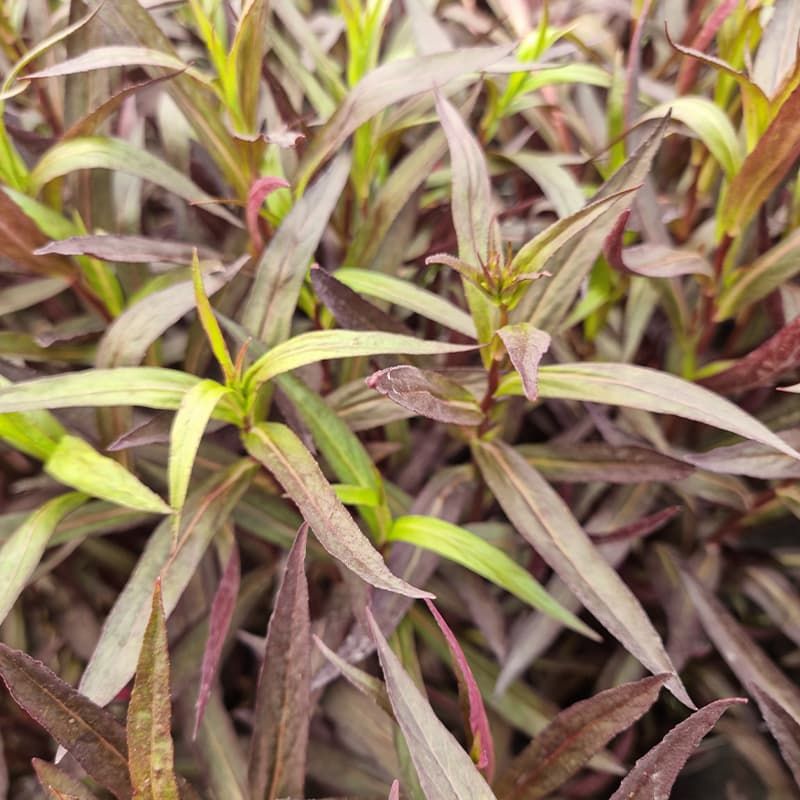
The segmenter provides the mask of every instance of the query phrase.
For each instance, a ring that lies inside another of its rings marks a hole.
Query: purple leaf
[[[259,229],[259,215],[264,200],[273,192],[281,188],[288,188],[289,184],[284,179],[274,176],[267,176],[256,179],[251,186],[248,195],[246,207],[246,224],[255,251],[259,252],[263,247],[264,242]]]
[[[52,241],[34,252],[38,255],[54,254],[73,256],[88,255],[110,262],[140,263],[163,262],[185,265],[191,262],[194,250],[197,250],[199,258],[209,260],[219,260],[220,254],[212,250],[187,243],[161,240],[150,237],[127,235],[87,235]]]
[[[125,730],[111,713],[96,705],[62,680],[41,663],[22,653],[0,643],[0,675],[13,699],[64,748],[76,759],[91,777],[107,788],[120,800],[130,800],[132,791],[128,775],[127,747]]]
[[[488,781],[492,780],[495,767],[494,745],[488,719],[481,694],[469,664],[456,637],[439,611],[431,600],[425,601],[446,641],[451,654],[458,678],[459,694],[461,698],[462,706],[466,706],[473,759],[477,765],[484,773]]]
[[[308,588],[304,568],[308,528],[305,523],[299,529],[289,555],[268,627],[264,655],[258,682],[255,710],[255,722],[249,758],[248,779],[251,797],[268,800],[289,795],[302,795],[304,785],[310,716],[310,659],[311,645]]]
[[[538,399],[538,367],[543,357],[549,348],[551,340],[550,335],[527,323],[520,323],[513,325],[508,325],[498,329],[497,334],[505,346],[512,364],[521,377],[524,391],[527,398],[533,402]]]
[[[400,785],[399,780],[395,779],[392,784],[389,795],[387,800],[400,800]]]
[[[398,365],[375,373],[367,379],[368,386],[374,389],[402,407],[422,416],[446,423],[467,426],[479,425],[484,418],[484,414],[474,396],[466,389],[456,382],[439,373],[406,365]]]
[[[678,775],[691,754],[702,739],[716,723],[721,715],[731,706],[748,702],[742,698],[728,698],[715,701],[698,710],[668,733],[663,740],[638,761],[609,800],[662,800],[669,797],[673,785]]]
[[[240,561],[238,549],[235,542],[222,575],[212,603],[209,621],[209,631],[202,662],[200,684],[195,707],[195,719],[192,739],[196,739],[199,727],[209,698],[225,640],[234,612],[240,584]]]
[[[52,764],[37,758],[32,758],[32,765],[41,786],[52,800],[97,800],[96,796],[82,783]]]
[[[648,515],[634,522],[611,531],[592,536],[599,543],[607,543],[645,537],[659,530],[682,511],[682,506],[673,505]]]
[[[404,736],[422,788],[428,800],[496,800],[494,795],[468,755],[434,713],[431,707],[388,644],[368,608],[367,618],[376,646],[396,720]]]
[[[635,723],[655,702],[663,685],[670,678],[669,673],[650,677],[601,692],[586,700],[576,703],[558,714],[555,718],[510,765],[495,787],[500,800],[512,800],[523,797],[527,800],[535,800],[547,796],[577,772],[615,736]]]

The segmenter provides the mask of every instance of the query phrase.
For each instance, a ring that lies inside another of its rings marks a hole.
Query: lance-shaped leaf
[[[215,199],[202,190],[184,174],[150,153],[131,144],[125,140],[100,137],[86,137],[64,141],[53,146],[39,161],[31,174],[32,185],[37,191],[48,182],[80,169],[108,169],[147,180],[183,198],[190,203],[201,203],[208,212],[217,215],[235,226],[240,227],[238,219],[216,203]]]
[[[252,364],[245,375],[245,383],[251,387],[258,386],[276,376],[302,366],[329,359],[392,354],[419,355],[432,355],[467,351],[475,349],[473,345],[460,345],[424,340],[400,334],[343,330],[308,331],[274,347]]]
[[[56,527],[65,516],[83,504],[87,499],[85,495],[78,493],[68,493],[47,502],[29,516],[0,547],[0,623],[4,620],[36,568]]]
[[[392,574],[377,551],[372,546],[339,500],[314,459],[295,434],[287,426],[276,423],[261,423],[243,435],[243,440],[248,452],[269,470],[298,507],[319,541],[328,553],[371,585],[411,597],[431,597],[429,593],[419,590]]]
[[[298,532],[289,554],[268,627],[265,648],[256,692],[255,721],[249,758],[248,779],[251,797],[271,800],[289,795],[302,796],[306,767],[306,755],[311,709],[310,693],[311,645],[308,588],[304,566],[308,526],[303,524]]]
[[[710,703],[694,713],[670,731],[659,744],[652,748],[646,755],[639,759],[609,800],[655,800],[669,797],[674,783],[686,762],[705,735],[710,731],[724,712],[732,706],[746,702],[743,698],[726,698]]]
[[[772,192],[783,179],[800,154],[800,141],[796,134],[797,119],[800,114],[800,85],[792,92],[782,105],[767,129],[759,139],[754,149],[749,153],[727,189],[719,213],[719,222],[725,232],[733,236],[740,234]]]
[[[76,407],[126,406],[135,405],[158,409],[177,409],[185,393],[201,379],[182,371],[151,367],[122,367],[114,369],[95,369],[49,376],[0,388],[0,415],[9,412]]]
[[[33,757],[32,764],[38,781],[51,800],[97,800],[97,796],[91,792],[85,785],[51,763]]]
[[[290,337],[292,319],[304,277],[349,175],[350,159],[348,153],[342,153],[330,166],[305,195],[298,200],[283,220],[261,256],[256,268],[256,275],[241,318],[242,325],[270,348]]]
[[[754,697],[769,728],[778,743],[785,760],[792,770],[796,779],[800,781],[800,744],[800,690],[770,659],[712,593],[687,571],[682,571],[682,577],[707,635],[739,680]]]
[[[539,398],[570,399],[640,409],[651,412],[669,414],[704,423],[770,446],[795,458],[800,458],[800,454],[758,420],[734,404],[706,389],[667,373],[635,365],[593,362],[542,366],[539,371]],[[497,395],[523,394],[521,381],[518,376],[512,375],[503,380]]]
[[[485,775],[488,781],[492,780],[495,767],[494,745],[488,719],[481,694],[469,664],[456,636],[432,601],[426,600],[427,605],[446,641],[451,655],[453,665],[457,675],[460,701],[467,721],[472,750],[472,758]]]
[[[398,365],[376,372],[367,379],[367,385],[401,406],[419,415],[445,423],[467,426],[474,426],[483,422],[484,414],[473,394],[455,381],[442,374],[429,370],[424,370],[408,365]]]
[[[171,732],[170,668],[165,614],[162,600],[161,585],[157,580],[152,600],[152,608],[144,635],[136,671],[136,676],[127,715],[127,737],[131,783],[137,800],[179,800],[179,792],[174,767],[174,751]]]
[[[732,445],[714,448],[702,453],[680,453],[681,459],[701,469],[716,473],[740,475],[766,480],[775,480],[800,478],[800,462],[771,448],[755,442],[747,441]],[[780,433],[781,439],[794,448],[800,447],[800,430],[787,430]]]
[[[63,436],[45,464],[45,472],[58,481],[85,493],[125,507],[147,512],[168,514],[172,511],[163,500],[118,462],[100,454],[82,439],[67,434]]]
[[[86,255],[112,262],[141,263],[159,262],[183,265],[190,263],[195,249],[201,259],[220,260],[220,254],[208,248],[187,243],[157,239],[143,236],[125,235],[87,235],[67,238],[53,241],[37,250],[35,255],[56,254],[73,256]]]
[[[246,489],[256,467],[249,459],[242,459],[214,476],[191,495],[184,509],[176,542],[171,518],[165,519],[151,536],[127,584],[118,597],[103,626],[100,639],[81,679],[79,688],[83,694],[101,705],[108,704],[133,676],[145,629],[155,581],[160,575],[166,616],[172,612],[200,562],[212,538],[224,523]]]
[[[490,257],[498,252],[500,238],[498,225],[493,213],[491,198],[491,186],[484,153],[474,135],[467,127],[458,111],[437,91],[435,98],[437,111],[447,138],[451,164],[452,177],[451,200],[453,222],[457,235],[459,260],[478,276],[482,266],[488,266]],[[497,311],[486,296],[469,280],[465,280],[464,285],[466,296],[478,333],[479,342],[488,342],[494,330]],[[486,352],[484,360],[490,357]]]
[[[209,378],[195,385],[186,393],[176,414],[171,427],[168,472],[169,502],[173,509],[179,509],[183,506],[188,490],[193,465],[207,424],[221,398],[231,391],[227,388]]]
[[[209,632],[203,655],[199,688],[195,708],[193,739],[196,739],[211,692],[225,641],[233,616],[239,591],[241,573],[239,551],[234,541],[231,552],[213,599],[209,620]]]
[[[395,718],[404,736],[421,785],[428,800],[494,800],[495,796],[468,755],[436,716],[431,707],[386,641],[369,609],[366,610],[367,618],[376,646]]]
[[[530,400],[535,402],[538,398],[538,371],[540,362],[549,348],[551,339],[549,334],[536,328],[528,323],[520,323],[501,327],[497,332],[505,347],[512,364],[520,376],[525,395]]]
[[[269,3],[265,0],[247,0],[243,5],[231,47],[230,59],[235,68],[239,97],[245,122],[252,131],[257,130],[258,126],[259,95],[262,77],[262,63],[268,40],[269,18]]]
[[[389,535],[389,540],[406,542],[438,554],[473,571],[574,630],[594,640],[600,640],[594,631],[547,593],[531,574],[504,552],[467,529],[430,516],[410,515],[399,517],[395,520]]]
[[[635,723],[655,702],[664,683],[669,679],[669,675],[658,675],[603,691],[588,699],[574,704],[558,714],[555,718],[510,765],[497,784],[496,791],[501,800],[512,800],[522,796],[527,800],[537,800],[550,794],[578,771],[615,736]]]
[[[399,780],[395,779],[392,784],[388,798],[388,800],[400,800],[400,785]]]
[[[302,191],[315,171],[329,156],[340,148],[354,131],[371,118],[390,106],[415,95],[440,87],[463,74],[480,71],[495,63],[509,53],[511,47],[504,45],[492,47],[461,48],[457,51],[390,61],[368,73],[351,91],[325,126],[314,138],[314,142],[305,156],[297,180],[298,190]]]
[[[456,331],[472,339],[476,338],[475,326],[470,315],[454,304],[437,294],[398,277],[371,270],[348,267],[344,267],[334,272],[336,279],[360,294],[364,294],[399,306]]]
[[[372,330],[404,334],[411,334],[407,327],[388,314],[362,298],[354,291],[318,265],[313,265],[310,273],[312,286],[316,295],[330,312],[340,327],[355,330]]]
[[[800,365],[800,317],[797,317],[771,337],[727,369],[703,381],[704,385],[713,391],[728,394],[735,394],[763,386],[774,385],[782,374]]]
[[[0,643],[0,675],[14,700],[63,747],[76,759],[91,777],[108,789],[120,800],[131,800],[131,787],[128,776],[127,748],[124,728],[113,715],[96,705],[82,694],[64,682],[41,663],[24,654]]]
[[[511,522],[523,536],[564,581],[583,604],[620,642],[637,659],[654,674],[668,673],[672,676],[666,685],[676,697],[692,708],[692,703],[675,671],[659,635],[636,598],[618,574],[598,552],[588,536],[578,524],[567,505],[546,481],[511,447],[501,442],[489,443],[477,442],[472,450],[484,478]]]
[[[259,227],[260,212],[265,199],[273,192],[280,188],[289,188],[289,184],[284,179],[274,176],[266,176],[257,179],[250,188],[248,195],[246,207],[246,222],[248,230],[254,249],[258,252],[263,246],[263,240]]]

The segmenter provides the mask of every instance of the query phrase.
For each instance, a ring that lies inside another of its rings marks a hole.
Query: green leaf
[[[474,323],[470,315],[439,295],[400,278],[375,271],[350,267],[342,267],[334,273],[335,278],[360,294],[364,294],[399,306],[434,321],[473,339],[477,337]]]
[[[774,290],[790,282],[800,271],[800,230],[794,230],[753,262],[738,269],[731,277],[729,285],[725,287],[719,295],[716,309],[715,320],[720,321],[733,317],[740,311],[762,300]]]
[[[88,774],[120,800],[130,800],[131,788],[128,776],[127,749],[124,729],[115,717],[63,681],[40,662],[0,642],[0,675],[13,699],[64,748],[73,756]]]
[[[153,586],[157,578],[161,577],[165,613],[169,616],[196,570],[211,540],[226,521],[247,487],[256,468],[251,461],[243,459],[221,472],[217,472],[191,495],[183,510],[181,524],[176,541],[171,518],[165,519],[152,534],[131,576],[105,621],[100,639],[81,679],[79,688],[82,694],[101,705],[109,703],[134,675],[137,660],[142,644],[151,604]]]
[[[429,800],[445,800],[495,800],[495,796],[469,756],[436,716],[433,710],[386,641],[368,608],[366,614],[375,641],[389,696],[396,720],[404,736],[422,788]]]
[[[22,282],[5,288],[0,299],[0,317],[33,306],[59,294],[71,284],[67,279],[59,277]]]
[[[42,461],[46,461],[50,456],[55,448],[59,439],[65,434],[65,430],[54,416],[45,411],[35,411],[8,413],[0,413],[0,438],[10,444],[16,449]],[[0,390],[12,384],[0,375]]]
[[[743,148],[732,124],[725,111],[709,99],[698,96],[682,96],[660,105],[648,112],[642,119],[653,119],[663,117],[665,113],[670,112],[673,118],[681,122],[697,135],[721,166],[728,178],[732,178],[739,171],[743,158]]]
[[[538,800],[549,795],[577,772],[615,736],[631,726],[655,703],[668,675],[658,675],[603,691],[562,711],[511,763],[496,785],[496,790],[501,800],[513,800],[522,796],[527,800]]]
[[[36,192],[52,180],[82,169],[107,169],[147,180],[181,197],[190,203],[200,203],[207,211],[241,228],[239,220],[216,203],[215,199],[202,190],[185,175],[157,157],[121,139],[98,137],[86,137],[64,141],[51,147],[39,161],[31,174],[32,187]]]
[[[674,695],[688,706],[692,705],[657,632],[638,601],[619,575],[598,552],[588,536],[578,524],[567,505],[546,481],[511,447],[501,442],[475,442],[473,453],[483,477],[513,525],[564,581],[583,604],[620,642],[627,650],[654,674],[668,673],[672,676],[667,686]]]
[[[381,355],[433,355],[467,351],[476,349],[471,345],[459,345],[436,341],[421,340],[410,336],[370,331],[356,331],[335,329],[308,332],[297,336],[274,347],[252,364],[244,376],[245,385],[252,389],[281,374],[306,365],[329,359]]]
[[[306,769],[306,755],[312,706],[310,693],[311,665],[311,636],[308,588],[304,567],[308,527],[302,524],[289,554],[268,627],[264,652],[258,682],[248,772],[251,797],[269,800],[287,796],[302,796]]]
[[[774,448],[795,458],[800,458],[800,454],[759,421],[729,401],[701,387],[667,373],[635,365],[593,362],[544,366],[539,369],[539,398],[570,399],[640,409],[657,413],[670,414],[711,425]],[[521,379],[513,374],[503,381],[498,395],[522,394]]]
[[[172,510],[162,499],[116,461],[100,454],[82,439],[66,434],[61,439],[44,465],[45,472],[58,481],[85,493],[125,507],[148,512],[169,514]]]
[[[425,597],[431,595],[410,585],[390,572],[379,554],[371,545],[339,500],[314,459],[294,433],[286,426],[276,423],[261,423],[244,434],[243,438],[247,451],[269,470],[298,507],[319,541],[328,553],[373,586],[411,597]]]
[[[186,392],[199,382],[200,378],[181,371],[150,367],[120,367],[113,369],[94,369],[45,377],[0,388],[0,413],[59,408],[80,407],[125,406],[135,405],[157,409],[173,410],[178,408]]]
[[[595,640],[600,640],[594,631],[549,595],[530,573],[505,553],[469,530],[434,517],[422,516],[403,516],[396,519],[389,534],[389,541],[403,541],[436,553],[469,569],[583,635]]]
[[[178,783],[175,775],[171,722],[170,668],[165,614],[162,599],[160,582],[157,582],[152,601],[152,608],[144,635],[136,671],[136,676],[127,713],[127,737],[131,783],[137,800],[179,800]]]
[[[270,348],[288,339],[301,287],[311,261],[347,181],[350,167],[350,159],[348,153],[342,153],[315,182],[306,194],[298,200],[283,220],[261,256],[241,319],[242,325]]]
[[[66,515],[80,506],[86,501],[85,495],[78,493],[68,493],[48,501],[35,511],[0,546],[0,624],[5,619],[36,568],[56,527]]]
[[[268,39],[269,3],[265,0],[247,0],[242,8],[230,51],[230,62],[236,70],[236,80],[242,113],[249,133],[258,131],[258,109],[262,77],[262,66]]]
[[[182,508],[187,494],[193,465],[207,424],[221,398],[230,392],[229,389],[210,379],[206,379],[192,387],[184,396],[173,421],[170,434],[170,447],[168,467],[168,477],[169,499],[171,507],[176,510]]]

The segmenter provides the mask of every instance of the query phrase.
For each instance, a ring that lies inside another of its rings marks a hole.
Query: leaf
[[[546,267],[551,277],[529,285],[512,316],[512,321],[525,321],[543,330],[552,332],[558,329],[602,249],[604,241],[623,212],[630,208],[636,196],[633,191],[645,182],[669,121],[669,116],[659,121],[631,156],[592,198],[592,203],[615,196],[616,200],[608,203],[603,214],[583,228],[581,234],[553,248],[554,233],[561,229],[549,227],[530,243],[530,247],[538,250],[540,260],[542,253],[540,246],[547,242],[551,257],[547,259]],[[569,226],[570,217],[557,223]],[[586,206],[582,211],[589,214]],[[582,219],[591,219],[591,215]]]
[[[472,339],[476,338],[475,326],[470,315],[437,294],[399,278],[371,270],[343,266],[334,273],[336,279],[355,291],[402,307],[460,333]]]
[[[669,797],[675,780],[695,748],[716,723],[720,716],[731,706],[747,702],[741,698],[727,698],[712,702],[697,711],[670,731],[659,744],[652,748],[646,755],[639,759],[609,800],[658,800]]]
[[[136,671],[136,676],[127,713],[127,737],[131,783],[137,800],[179,800],[178,785],[174,770],[174,757],[171,729],[170,669],[165,612],[163,606],[160,581],[157,581],[152,600],[152,610],[145,631]]]
[[[196,248],[201,258],[208,259],[219,259],[219,254],[209,249],[182,242],[170,241],[141,236],[104,234],[98,235],[75,236],[51,242],[35,251],[36,255],[54,254],[71,256],[80,255],[89,255],[106,261],[134,263],[144,263],[161,262],[184,265],[191,262],[193,252]]]
[[[766,130],[759,139],[754,149],[749,153],[727,189],[718,212],[719,225],[728,235],[735,236],[740,234],[772,192],[783,179],[800,154],[800,143],[796,134],[796,121],[800,112],[800,86],[797,86],[782,105]]]
[[[210,379],[206,379],[192,387],[184,396],[173,420],[170,435],[170,446],[168,466],[168,481],[170,506],[176,510],[182,508],[188,491],[193,465],[207,424],[221,398],[230,393],[229,389]]]
[[[198,378],[182,371],[150,367],[121,367],[114,369],[94,369],[45,377],[0,388],[0,415],[10,412],[86,406],[90,407],[139,405],[145,407],[160,409],[177,409],[187,391],[199,382]]]
[[[313,265],[310,273],[312,286],[316,295],[330,312],[340,327],[355,330],[375,330],[410,335],[409,329],[391,316],[362,298],[355,292],[317,265]]]
[[[33,306],[59,294],[69,286],[69,281],[60,277],[27,281],[10,286],[3,290],[3,294],[0,298],[0,315],[4,316]]]
[[[183,511],[177,542],[174,537],[172,519],[166,518],[152,534],[129,579],[104,623],[100,639],[81,679],[79,689],[87,697],[101,705],[109,703],[133,676],[144,635],[154,582],[160,575],[166,615],[171,614],[206,551],[211,540],[228,517],[246,489],[256,467],[248,459],[242,459],[221,472],[217,472],[191,495]]]
[[[735,315],[741,310],[761,300],[777,288],[791,280],[800,270],[800,229],[791,232],[783,239],[750,264],[746,265],[735,272],[728,286],[723,288],[718,298],[715,317],[715,321],[722,321]]]
[[[350,92],[327,123],[316,135],[300,166],[297,182],[297,192],[302,192],[314,172],[333,153],[340,149],[350,135],[364,123],[385,109],[415,95],[446,85],[450,81],[469,72],[478,72],[497,62],[510,51],[510,46],[462,48],[450,53],[441,53],[391,61],[369,72]]]
[[[428,800],[493,800],[495,796],[467,754],[436,716],[426,699],[406,672],[386,641],[368,607],[366,615],[377,649],[394,715],[406,741],[423,790]]]
[[[43,461],[50,457],[58,441],[64,435],[65,430],[54,416],[45,411],[38,410],[21,413],[0,413],[0,438],[10,444],[16,449]],[[8,380],[0,375],[0,391],[11,384]]]
[[[41,786],[53,800],[97,800],[96,795],[92,794],[82,783],[52,764],[34,757],[31,763]]]
[[[703,384],[713,391],[726,394],[736,394],[759,387],[775,385],[780,376],[800,365],[800,317],[797,317],[760,345],[728,368],[704,380]]]
[[[469,569],[576,631],[594,640],[600,639],[594,631],[550,596],[528,571],[502,551],[467,529],[430,516],[407,515],[396,518],[388,537],[393,541],[403,541],[436,553]]]
[[[390,354],[395,355],[433,355],[467,351],[476,349],[471,345],[459,345],[436,341],[421,340],[411,336],[390,333],[341,330],[317,330],[300,334],[274,347],[250,366],[244,376],[245,386],[256,387],[281,374],[306,365],[329,359]]]
[[[551,339],[549,334],[534,327],[526,322],[513,325],[507,325],[497,330],[497,334],[503,343],[514,367],[520,375],[525,395],[530,401],[535,402],[538,398],[538,370],[540,362],[549,348]]]
[[[755,699],[770,730],[778,743],[785,760],[793,770],[796,780],[800,779],[800,764],[798,760],[800,735],[800,689],[771,660],[709,590],[687,571],[682,571],[681,575],[707,635],[741,683]]]
[[[400,783],[396,778],[392,783],[392,784],[388,798],[388,800],[400,800]]]
[[[215,676],[221,659],[223,646],[232,620],[239,591],[241,573],[239,551],[235,541],[214,596],[209,617],[209,631],[202,659],[200,683],[195,708],[195,719],[192,739],[196,740],[198,733],[211,692]]]
[[[427,605],[447,643],[458,678],[459,694],[462,705],[466,712],[473,759],[488,781],[492,780],[495,767],[494,745],[488,719],[481,694],[465,655],[455,635],[432,601],[426,600]]]
[[[558,714],[555,718],[520,755],[516,756],[498,782],[496,790],[501,800],[512,800],[523,797],[527,800],[535,800],[549,795],[577,772],[616,735],[633,725],[656,701],[663,685],[669,679],[670,675],[657,675],[600,692],[586,700],[578,702]]]
[[[195,308],[196,302],[194,283],[190,279],[148,294],[132,304],[113,322],[104,335],[98,348],[96,360],[98,366],[103,367],[137,365],[143,361],[150,346],[163,334],[188,313]],[[229,283],[248,260],[246,256],[225,267],[213,269],[203,277],[205,296],[210,297]]]
[[[241,227],[238,219],[217,203],[215,199],[202,190],[185,175],[155,156],[121,139],[98,137],[85,137],[63,141],[53,146],[39,161],[31,174],[32,187],[36,191],[40,190],[46,183],[80,169],[107,169],[147,180],[173,193],[191,203],[202,204],[205,210],[225,220],[236,227]]]
[[[113,503],[137,510],[155,513],[170,514],[172,509],[156,494],[116,461],[100,454],[82,439],[65,434],[60,440],[44,466],[45,472],[58,481],[85,493]]]
[[[614,446],[601,442],[583,442],[576,444],[558,442],[539,445],[522,445],[515,448],[532,466],[551,482],[585,482],[598,481],[623,484],[636,484],[646,481],[659,481],[670,482],[683,479],[692,473],[693,467],[676,458],[672,458],[657,451],[637,446]],[[788,461],[793,461],[787,457],[781,457]]]
[[[298,532],[289,555],[268,627],[265,648],[256,692],[255,723],[249,758],[249,784],[251,797],[271,800],[288,795],[302,796],[305,779],[307,746],[311,711],[310,686],[310,664],[311,643],[308,588],[304,567],[308,526],[304,523]]]
[[[672,676],[666,686],[682,702],[691,707],[691,702],[664,648],[662,641],[636,598],[617,573],[598,552],[587,535],[577,523],[563,500],[519,454],[503,442],[489,443],[475,443],[473,452],[481,473],[509,519],[520,533],[565,582],[582,603],[634,657],[655,674],[668,672]]]
[[[669,414],[704,423],[772,447],[795,458],[800,458],[800,453],[790,447],[759,421],[732,403],[705,389],[667,373],[635,365],[593,362],[543,366],[539,371],[539,398],[570,399],[640,409],[651,412]],[[522,394],[521,382],[517,376],[511,376],[502,383],[497,395]]]
[[[269,348],[289,338],[292,320],[304,277],[346,183],[350,167],[350,154],[342,153],[295,204],[283,220],[259,259],[254,280],[241,319],[242,325]]]
[[[281,188],[289,188],[289,184],[284,179],[274,176],[265,176],[254,181],[249,190],[246,206],[246,222],[251,241],[256,252],[261,250],[264,243],[259,228],[259,222],[260,212],[265,199],[273,192]]]
[[[99,707],[63,681],[42,664],[25,654],[0,643],[0,675],[13,699],[40,725],[74,757],[92,778],[109,790],[120,800],[130,800],[131,788],[128,776],[127,749],[124,728],[110,713]]]
[[[328,553],[373,586],[411,597],[429,597],[428,593],[415,588],[391,573],[376,550],[371,545],[338,499],[313,458],[293,432],[285,426],[277,423],[260,423],[242,436],[247,451],[268,469],[296,504],[318,539]]]
[[[800,464],[797,460],[758,443],[748,441],[728,446],[717,447],[702,453],[682,453],[680,458],[701,469],[716,473],[740,475],[765,480],[775,480],[800,478]],[[781,438],[792,447],[800,447],[800,432],[793,430],[781,431]]]
[[[62,519],[85,502],[87,497],[79,493],[68,493],[48,501],[28,516],[24,523],[11,534],[0,547],[0,624],[5,619],[36,568],[56,527]]]
[[[268,40],[269,3],[265,0],[245,0],[231,46],[230,59],[236,70],[236,80],[240,101],[246,124],[254,131],[258,129],[258,103],[262,77],[262,65]]]
[[[484,420],[484,414],[473,394],[443,374],[428,370],[422,370],[409,365],[399,365],[373,373],[366,381],[368,386],[404,408],[425,417],[446,423],[467,426],[479,425]]]

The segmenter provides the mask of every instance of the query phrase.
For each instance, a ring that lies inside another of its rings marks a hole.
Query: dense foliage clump
[[[450,0],[8,0],[0,21],[0,679],[0,797],[144,800],[320,798],[451,800],[562,798],[793,798],[800,782],[800,545],[800,179],[800,14],[796,0],[601,3]]]

